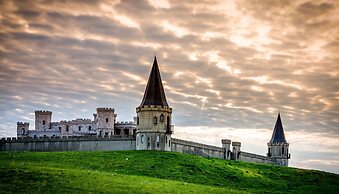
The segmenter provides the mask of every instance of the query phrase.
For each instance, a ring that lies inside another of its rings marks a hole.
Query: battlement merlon
[[[231,144],[231,140],[227,139],[222,139],[221,142],[223,144]]]
[[[241,147],[241,142],[232,142],[232,146],[236,146]]]
[[[113,112],[114,114],[115,109],[114,108],[110,108],[105,107],[101,108],[97,108],[97,112]]]
[[[35,114],[45,114],[50,115],[53,113],[51,111],[41,110],[37,110],[36,109]]]
[[[17,122],[17,126],[29,126],[29,123],[27,122]]]

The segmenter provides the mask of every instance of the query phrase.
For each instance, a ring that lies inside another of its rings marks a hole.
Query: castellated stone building
[[[281,119],[280,112],[276,121],[271,140],[267,143],[268,151],[266,156],[251,153],[241,150],[241,142],[233,142],[228,139],[221,139],[221,147],[208,145],[180,139],[173,138],[172,109],[167,102],[156,57],[155,57],[142,102],[136,109],[137,117],[135,117],[133,122],[116,122],[116,116],[114,108],[97,108],[93,120],[89,119],[79,119],[68,121],[52,122],[52,112],[48,111],[35,111],[35,130],[29,130],[29,123],[17,122],[17,137],[13,138],[2,138],[0,142],[0,151],[96,151],[101,150],[105,151],[112,150],[148,150],[171,151],[199,155],[205,157],[218,158],[228,160],[235,160],[288,166],[288,161],[290,158],[289,149],[289,145],[286,140]]]
[[[35,130],[29,130],[29,123],[17,122],[17,137],[28,137],[32,138],[47,137],[76,136],[132,136],[136,131],[136,124],[134,121],[124,122],[116,122],[116,116],[118,115],[113,112],[116,111],[112,108],[97,108],[97,112],[93,114],[93,120],[89,119],[78,119],[67,121],[52,122],[52,111],[35,111]]]

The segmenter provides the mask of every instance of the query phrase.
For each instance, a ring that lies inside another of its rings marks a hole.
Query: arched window
[[[160,122],[164,122],[164,115],[162,113],[160,116]]]
[[[150,137],[148,137],[147,142],[147,146],[149,149],[150,145]]]
[[[284,156],[284,147],[282,147],[282,153]]]
[[[144,135],[141,135],[141,144],[143,144],[144,140]]]
[[[22,129],[22,135],[26,134],[25,133],[25,129],[23,127]]]
[[[66,125],[66,132],[69,132],[69,125]]]
[[[157,124],[157,117],[155,115],[153,118],[153,124]]]
[[[106,122],[108,122],[108,118],[106,118]]]
[[[46,122],[45,121],[44,119],[42,123],[44,126]]]
[[[90,127],[89,125],[88,130],[91,131],[91,126]]]
[[[81,131],[81,126],[78,126],[78,130]]]
[[[161,146],[160,145],[160,138],[158,134],[156,138],[157,147]]]

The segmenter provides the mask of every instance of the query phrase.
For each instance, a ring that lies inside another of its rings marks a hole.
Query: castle
[[[221,139],[222,147],[213,146],[180,139],[172,138],[173,131],[172,118],[172,108],[168,105],[165,94],[156,57],[155,57],[142,102],[136,109],[137,117],[134,117],[134,122],[116,122],[116,116],[114,108],[97,108],[97,112],[93,114],[93,120],[89,119],[78,119],[69,121],[51,122],[52,112],[48,111],[35,111],[35,130],[29,130],[29,123],[17,122],[17,138],[2,138],[0,142],[0,151],[84,151],[107,150],[149,150],[172,151],[199,155],[205,157],[209,157],[230,160],[237,160],[288,166],[288,161],[290,158],[289,149],[289,145],[285,138],[284,132],[279,112],[275,125],[271,140],[267,143],[268,149],[267,156],[250,153],[242,151],[240,142],[232,142],[228,139]]]

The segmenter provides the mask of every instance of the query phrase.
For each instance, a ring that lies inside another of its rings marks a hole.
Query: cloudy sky
[[[339,31],[339,4],[335,1],[282,0],[204,1],[149,0],[127,1],[50,1],[0,1],[0,136],[16,136],[16,121],[29,122],[34,130],[34,110],[53,110],[53,121],[90,118],[97,107],[114,107],[120,121],[129,121],[136,115],[135,108],[140,104],[155,53],[157,57],[168,101],[173,110],[176,137],[220,146],[220,138],[226,138],[242,142],[242,150],[262,154],[267,152],[267,143],[270,139],[278,112],[280,111],[292,158],[289,163],[294,167],[319,169],[339,173]]]

